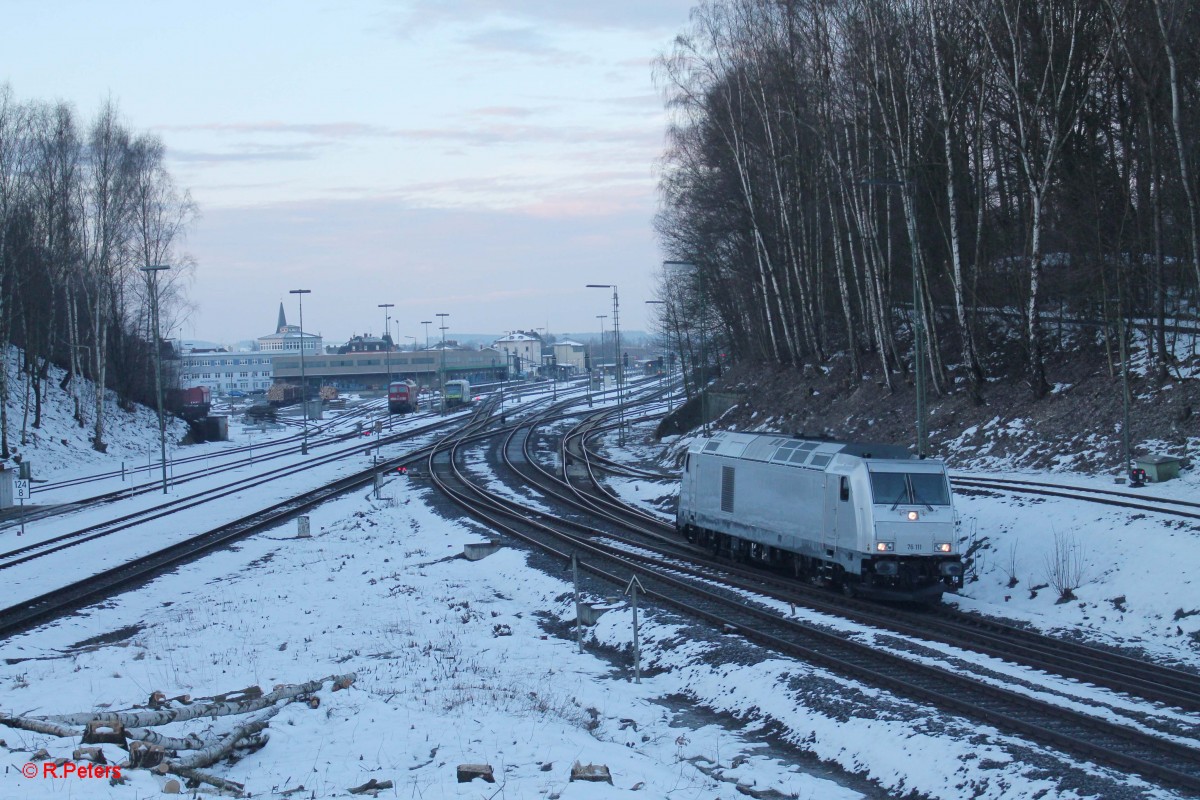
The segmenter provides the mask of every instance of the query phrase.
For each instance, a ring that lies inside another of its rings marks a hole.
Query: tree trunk
[[[105,712],[53,716],[48,718],[55,722],[78,725],[90,722],[119,723],[128,728],[152,727],[202,717],[212,717],[253,712],[273,705],[280,700],[293,698],[319,690],[325,682],[349,685],[355,678],[354,672],[344,675],[334,675],[302,684],[282,686],[268,694],[246,700],[203,704],[197,703],[172,709],[109,713]]]

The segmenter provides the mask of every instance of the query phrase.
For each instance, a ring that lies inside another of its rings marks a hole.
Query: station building
[[[438,387],[445,380],[465,379],[474,384],[505,380],[506,354],[494,348],[473,349],[460,347],[448,341],[444,348],[440,345],[421,350],[352,351],[337,353],[305,354],[303,368],[305,381],[310,385],[331,385],[341,390],[385,390],[389,381],[409,379],[421,386]],[[301,383],[301,360],[298,354],[275,357],[273,361],[275,382]]]

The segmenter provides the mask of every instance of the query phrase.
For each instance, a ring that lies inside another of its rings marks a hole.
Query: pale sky
[[[170,171],[202,210],[183,248],[199,263],[189,295],[198,308],[176,336],[229,343],[272,332],[280,300],[296,323],[295,288],[311,289],[304,302],[304,327],[332,341],[383,329],[382,303],[394,303],[392,333],[424,339],[423,321],[448,312],[448,335],[549,327],[557,335],[599,330],[598,313],[612,315],[611,291],[584,288],[589,282],[619,285],[622,329],[645,329],[661,254],[651,228],[666,120],[661,96],[652,79],[652,62],[686,26],[691,0],[509,0],[364,0],[341,2],[235,2],[0,0],[5,26],[1,78],[20,100],[69,101],[88,121],[106,97],[113,97],[132,130],[157,132],[167,145]]]

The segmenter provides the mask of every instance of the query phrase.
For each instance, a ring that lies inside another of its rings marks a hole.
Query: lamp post
[[[441,351],[441,366],[439,378],[439,385],[441,396],[441,414],[445,415],[447,410],[445,384],[446,380],[445,361],[445,332],[447,328],[445,324],[445,320],[450,314],[440,312],[435,315],[441,318],[439,328],[442,332]]]
[[[700,355],[701,367],[699,372],[698,391],[700,402],[702,429],[703,435],[707,437],[709,433],[706,390],[707,364],[706,336],[707,318],[707,306],[700,282],[700,270],[694,263],[679,261],[663,261],[663,267],[669,269],[673,268],[690,271],[696,280],[696,292],[700,302]],[[681,371],[682,369],[682,351],[683,345],[681,336],[680,340],[681,358]],[[684,384],[686,390],[686,378]]]
[[[385,391],[390,385],[391,381],[390,358],[390,348],[387,344],[386,338],[390,336],[389,329],[389,310],[395,305],[390,303],[377,304],[379,308],[383,308],[385,312],[385,320],[384,333],[381,341],[385,349],[385,368],[387,375],[387,380],[385,386]]]
[[[599,349],[598,357],[602,357],[604,350],[605,337],[604,332],[604,320],[607,319],[607,315],[597,315],[600,325],[600,333],[601,339]],[[602,396],[602,401],[605,399],[606,389],[604,380],[603,369],[599,370],[601,380]],[[593,368],[598,366],[594,361]]]
[[[432,324],[432,321],[422,321],[421,324],[425,326],[425,333],[426,349],[430,348],[429,347],[429,325]]]
[[[301,377],[301,399],[303,418],[303,428],[301,454],[306,456],[308,452],[307,430],[308,410],[307,388],[304,361],[304,352],[305,346],[303,326],[302,300],[304,295],[311,293],[311,290],[303,289],[288,290],[290,294],[298,295],[299,309],[299,320],[300,336],[299,340]]]
[[[600,288],[604,289],[611,288],[613,292],[613,317],[615,364],[618,400],[617,404],[618,412],[618,444],[623,447],[623,366],[621,358],[619,319],[619,301],[618,288],[616,284],[589,284],[586,288]]]
[[[867,179],[860,183],[869,186],[877,186],[889,189],[903,189],[908,207],[905,214],[910,243],[911,259],[911,285],[913,309],[914,369],[916,400],[916,445],[918,458],[927,458],[929,451],[925,407],[924,338],[924,323],[918,276],[919,251],[916,239],[914,181],[910,179],[899,180],[879,179]]]
[[[416,336],[405,335],[404,338],[407,339],[412,340],[413,343],[412,348],[415,352],[416,348]]]
[[[169,269],[169,265],[148,265],[140,268],[146,275],[151,301],[151,313],[153,324],[153,344],[155,352],[155,378],[158,420],[160,436],[160,451],[162,463],[162,485],[163,493],[167,494],[167,472],[165,438],[165,425],[163,404],[161,354],[161,344],[159,326],[159,317],[157,283],[157,273],[163,270]]]

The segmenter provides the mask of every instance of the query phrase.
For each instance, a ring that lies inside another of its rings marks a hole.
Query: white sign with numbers
[[[13,484],[14,495],[15,499],[20,499],[22,500],[30,498],[30,479],[14,479]]]

